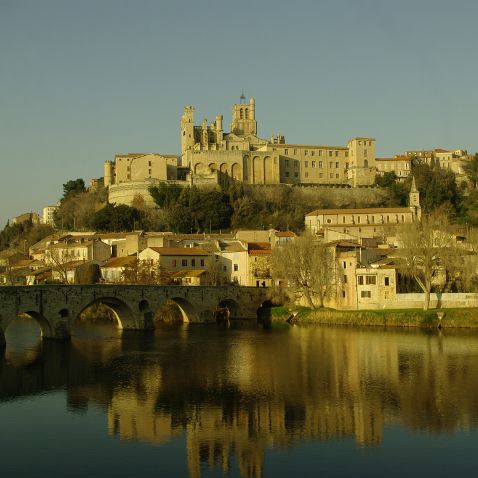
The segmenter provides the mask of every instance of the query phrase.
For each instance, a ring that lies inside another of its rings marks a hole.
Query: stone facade
[[[184,320],[195,323],[214,322],[217,308],[227,306],[231,312],[231,318],[257,318],[257,310],[268,297],[268,289],[240,287],[210,287],[107,285],[77,286],[71,285],[50,285],[46,286],[16,287],[0,287],[0,302],[2,306],[0,317],[0,344],[5,343],[4,333],[11,321],[21,314],[27,314],[36,320],[41,329],[43,337],[56,338],[68,338],[73,324],[85,309],[94,304],[102,303],[112,308],[116,314],[121,328],[132,330],[146,330],[154,327],[153,320],[154,314],[167,301],[173,300],[181,310]]]
[[[135,196],[141,195],[149,205],[153,203],[147,188],[163,182],[174,182],[179,185],[213,186],[229,179],[254,185],[292,184],[369,186],[374,184],[376,171],[375,154],[375,139],[360,137],[351,139],[346,145],[338,146],[286,143],[285,136],[280,134],[264,140],[258,136],[255,99],[251,98],[248,103],[243,96],[240,103],[232,105],[232,119],[229,132],[223,130],[223,115],[217,115],[214,121],[209,124],[205,118],[199,126],[194,124],[195,106],[185,106],[180,123],[181,155],[167,155],[156,153],[138,153],[118,154],[113,161],[106,161],[104,165],[104,183],[109,189],[109,202],[131,205]]]

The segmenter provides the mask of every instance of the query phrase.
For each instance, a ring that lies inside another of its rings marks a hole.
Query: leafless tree
[[[287,282],[289,290],[298,297],[304,297],[308,306],[312,308],[323,307],[325,299],[332,292],[335,279],[335,270],[332,251],[325,244],[318,242],[310,235],[304,235],[285,245],[274,249],[272,255],[272,275],[275,280],[283,280]]]
[[[438,280],[440,276],[446,277],[447,272],[456,271],[460,256],[460,252],[456,245],[455,236],[449,222],[447,215],[442,212],[437,212],[424,217],[419,221],[405,224],[399,229],[397,234],[400,244],[397,254],[399,261],[399,271],[404,275],[415,279],[425,294],[423,310],[428,310],[430,302],[430,295],[432,287]]]

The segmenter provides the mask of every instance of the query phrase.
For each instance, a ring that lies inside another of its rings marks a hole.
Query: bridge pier
[[[3,356],[3,353],[6,348],[6,341],[4,333],[2,328],[0,328],[0,354],[1,352]]]

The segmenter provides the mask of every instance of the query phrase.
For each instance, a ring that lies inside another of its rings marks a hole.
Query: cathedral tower
[[[183,112],[181,119],[181,154],[184,155],[187,151],[193,149],[195,141],[194,136],[194,112],[195,110],[194,106],[185,106]]]
[[[232,110],[232,120],[230,132],[240,136],[245,135],[257,135],[257,123],[255,117],[255,102],[254,98],[250,98],[249,103],[245,103],[245,99],[244,95],[241,95],[241,102],[238,104],[234,104]]]

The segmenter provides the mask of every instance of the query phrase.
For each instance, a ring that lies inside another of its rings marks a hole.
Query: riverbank
[[[426,311],[418,309],[390,310],[346,310],[320,309],[314,310],[303,307],[275,307],[270,309],[268,320],[273,324],[287,323],[293,314],[292,323],[309,324],[359,326],[411,327],[434,328],[438,327],[447,328],[478,328],[478,308],[431,309]],[[443,314],[442,319],[437,318],[439,314]]]

